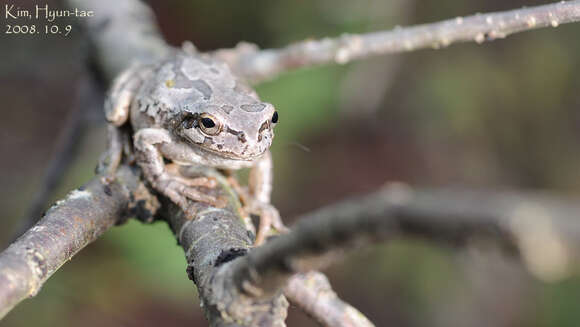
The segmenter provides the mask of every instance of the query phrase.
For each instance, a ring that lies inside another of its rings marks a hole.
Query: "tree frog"
[[[206,178],[185,178],[174,169],[174,165],[198,165],[214,167],[228,171],[250,167],[249,184],[249,199],[246,204],[250,213],[260,214],[260,223],[256,238],[256,244],[261,244],[273,229],[280,231],[285,229],[277,211],[270,203],[273,164],[269,150],[274,136],[274,128],[278,122],[278,114],[273,105],[260,100],[255,91],[232,73],[227,64],[207,54],[202,54],[195,51],[176,50],[165,59],[152,64],[136,64],[121,74],[113,83],[105,104],[106,119],[109,123],[110,143],[108,171],[114,172],[120,161],[122,153],[121,128],[127,124],[131,126],[135,158],[145,177],[154,189],[170,199],[184,210],[188,207],[188,199],[213,204],[215,199],[200,192],[197,186],[213,187],[216,182]]]

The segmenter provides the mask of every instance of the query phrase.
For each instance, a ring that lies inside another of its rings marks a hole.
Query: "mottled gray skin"
[[[169,154],[174,162],[182,162],[186,164],[199,164],[222,168],[235,169],[252,166],[253,161],[269,149],[274,135],[272,119],[275,110],[271,104],[261,102],[256,93],[250,88],[233,76],[226,64],[201,56],[194,57],[180,53],[154,68],[136,94],[136,100],[131,104],[130,117],[133,128],[139,130],[146,128],[160,128],[171,132],[173,142],[180,146]],[[197,122],[187,128],[184,119],[193,119],[204,112],[210,114],[223,124],[221,132],[217,135],[208,135],[197,126]]]
[[[133,142],[137,161],[152,186],[186,210],[188,199],[207,202],[212,202],[211,198],[199,192],[196,186],[211,186],[207,179],[188,179],[167,171],[164,158],[178,165],[199,165],[227,169],[252,168],[249,183],[251,202],[248,210],[262,215],[266,222],[261,222],[256,241],[261,242],[272,224],[279,229],[284,228],[275,209],[269,204],[272,181],[272,165],[269,151],[274,135],[273,130],[275,109],[271,104],[260,101],[255,91],[233,75],[226,64],[203,54],[176,51],[167,59],[152,65],[135,65],[119,76],[114,83],[105,106],[106,117],[112,126],[119,127],[129,121],[133,129]],[[111,127],[111,167],[116,168],[120,159],[120,145],[115,141],[120,133],[118,128]],[[211,119],[212,124],[204,123],[203,118]]]

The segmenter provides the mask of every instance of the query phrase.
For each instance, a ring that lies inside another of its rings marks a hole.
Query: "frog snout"
[[[273,129],[269,126],[268,127],[268,128],[261,130],[258,134],[257,139],[258,143],[261,143],[268,147],[271,145],[274,135]]]
[[[258,132],[256,140],[257,143],[261,143],[268,142],[268,140],[271,140],[271,134],[272,134],[270,130],[266,130]]]
[[[249,137],[247,143],[248,147],[247,149],[247,153],[254,156],[260,155],[270,147],[272,143],[272,139],[273,135],[271,130],[266,130],[260,131],[255,134]]]

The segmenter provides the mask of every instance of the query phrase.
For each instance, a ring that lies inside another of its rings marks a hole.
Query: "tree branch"
[[[319,210],[301,217],[290,233],[273,240],[266,246],[258,248],[234,263],[233,274],[238,288],[249,285],[267,292],[282,287],[293,274],[324,267],[334,260],[341,249],[363,244],[371,240],[382,240],[397,237],[417,236],[431,240],[453,245],[468,245],[472,240],[489,239],[497,242],[508,251],[521,253],[531,272],[544,279],[560,278],[567,272],[568,266],[580,248],[580,228],[577,223],[580,206],[573,201],[568,202],[545,196],[529,194],[525,195],[510,193],[468,192],[464,190],[429,190],[415,191],[399,186],[392,186],[363,197],[351,199]],[[541,251],[537,244],[542,244]]]
[[[288,305],[280,290],[274,290],[271,294],[256,296],[243,293],[233,285],[229,262],[248,253],[253,243],[254,235],[248,231],[245,221],[240,217],[240,204],[237,196],[223,176],[212,169],[202,169],[191,168],[180,171],[185,175],[193,177],[201,175],[215,178],[220,185],[208,193],[226,203],[225,208],[215,208],[203,203],[191,202],[191,206],[186,214],[166,198],[162,200],[164,211],[162,215],[166,218],[178,241],[185,251],[188,267],[188,275],[196,284],[204,312],[211,326],[284,326]]]
[[[255,235],[248,228],[249,220],[245,220],[241,214],[239,199],[226,179],[213,169],[189,167],[181,170],[182,175],[193,177],[201,175],[217,179],[219,186],[208,193],[227,203],[223,208],[215,208],[203,203],[192,203],[187,213],[183,213],[178,207],[167,199],[162,199],[164,211],[161,216],[165,217],[185,252],[188,265],[188,275],[196,284],[205,314],[211,326],[284,326],[288,304],[282,293],[288,294],[290,299],[325,326],[374,326],[360,312],[338,298],[323,274],[315,272],[308,275],[297,275],[284,290],[283,285],[266,293],[247,284],[236,287],[232,273],[232,264],[253,250],[252,246]]]
[[[300,68],[333,63],[344,64],[351,61],[377,55],[412,51],[425,48],[442,48],[458,42],[475,42],[480,43],[506,37],[515,33],[546,27],[556,27],[562,24],[580,21],[580,0],[575,0],[528,8],[456,18],[435,23],[365,34],[345,34],[337,38],[326,38],[319,40],[308,40],[296,43],[280,49],[261,50],[255,45],[241,42],[236,48],[219,50],[215,52],[217,56],[229,63],[233,70],[253,83],[257,83],[274,78],[281,73]]]
[[[75,8],[95,11],[95,16],[88,19],[79,20],[91,41],[94,48],[94,53],[98,68],[101,70],[108,83],[122,71],[126,69],[135,61],[146,62],[160,58],[166,55],[171,50],[162,37],[156,22],[154,15],[149,7],[140,1],[136,0],[126,0],[122,1],[108,0],[93,1],[87,0],[64,0],[68,7],[74,10]]]
[[[22,300],[36,295],[46,280],[59,268],[79,251],[102,235],[107,229],[120,222],[129,215],[138,213],[150,215],[154,212],[156,199],[150,197],[144,185],[140,183],[138,173],[124,166],[118,173],[116,182],[106,186],[101,183],[99,175],[82,187],[69,193],[67,197],[50,208],[41,220],[0,254],[0,319]]]
[[[350,327],[354,326],[363,327],[375,327],[360,311],[341,300],[333,290],[326,276],[319,272],[311,271],[304,274],[295,274],[289,280],[283,292],[289,300],[294,303],[310,316],[323,326],[328,327]]]
[[[111,226],[122,221],[128,215],[137,215],[144,219],[150,219],[156,208],[156,198],[151,197],[147,189],[141,182],[138,173],[127,167],[122,167],[117,174],[117,181],[107,186],[102,185],[98,175],[83,187],[72,192],[65,198],[52,207],[40,221],[0,254],[0,319],[22,300],[35,295],[47,279],[63,264],[88,244],[96,239]],[[169,49],[161,37],[150,9],[140,1],[128,0],[120,2],[111,0],[96,1],[78,0],[66,0],[68,7],[95,11],[95,18],[80,20],[86,33],[90,36],[96,55],[97,66],[103,73],[107,84],[135,60],[153,60],[164,55]]]

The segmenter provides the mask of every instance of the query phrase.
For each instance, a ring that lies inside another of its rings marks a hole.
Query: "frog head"
[[[278,114],[272,104],[261,101],[254,90],[233,75],[226,64],[209,57],[195,58],[185,57],[177,67],[173,69],[173,88],[175,93],[173,99],[179,99],[177,118],[174,125],[176,133],[187,142],[219,157],[236,160],[252,160],[258,158],[271,146],[274,135],[273,130],[278,121]],[[181,91],[176,88],[181,85],[189,87]]]
[[[179,124],[178,129],[181,137],[207,151],[224,158],[244,160],[251,160],[261,156],[271,146],[274,135],[273,129],[278,121],[278,113],[270,103],[255,101],[249,101],[245,103],[201,106],[193,112],[185,111]]]

